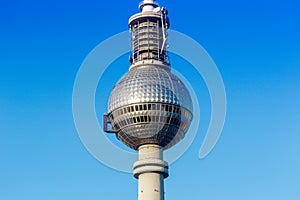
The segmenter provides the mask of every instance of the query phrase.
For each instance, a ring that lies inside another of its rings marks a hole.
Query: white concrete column
[[[161,147],[157,145],[150,144],[148,145],[142,145],[138,150],[139,159],[134,165],[134,175],[138,180],[138,200],[164,200],[164,178],[168,177],[168,166],[167,162],[163,161],[163,153]]]

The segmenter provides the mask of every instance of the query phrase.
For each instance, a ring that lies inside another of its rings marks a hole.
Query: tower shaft
[[[150,144],[142,145],[138,150],[138,161],[134,165],[134,175],[138,180],[138,200],[164,200],[164,180],[168,175],[168,166],[167,162],[163,161],[163,153],[161,147],[158,145]]]
[[[159,173],[149,172],[140,175],[138,181],[138,200],[164,200],[164,184],[163,175]]]
[[[178,77],[171,73],[171,67],[167,53],[168,30],[170,26],[167,9],[158,5],[154,0],[143,0],[139,7],[141,12],[134,15],[129,19],[129,27],[132,34],[131,40],[132,52],[130,59],[131,65],[128,73],[115,86],[110,96],[109,103],[109,113],[104,116],[104,131],[111,133],[116,133],[117,137],[127,146],[138,151],[138,160],[134,165],[134,177],[138,179],[138,200],[164,200],[164,178],[168,178],[168,163],[163,160],[163,149],[167,149],[178,143],[185,135],[188,129],[192,119],[192,101],[189,92],[183,83]],[[107,123],[111,124],[112,130],[108,130]]]

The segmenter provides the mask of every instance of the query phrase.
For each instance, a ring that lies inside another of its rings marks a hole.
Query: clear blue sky
[[[193,0],[180,2],[162,0],[158,2],[169,9],[172,29],[180,31],[192,37],[205,47],[218,66],[225,84],[228,101],[228,109],[226,122],[223,133],[217,145],[211,154],[203,160],[198,160],[198,153],[209,118],[204,114],[209,112],[205,88],[199,89],[203,94],[203,124],[192,146],[180,159],[170,166],[170,176],[166,181],[166,200],[192,199],[219,200],[293,200],[300,199],[300,116],[300,4],[298,0],[205,1]],[[90,155],[83,146],[77,134],[72,115],[72,90],[77,71],[85,57],[95,46],[108,37],[127,29],[127,19],[137,11],[138,0],[110,1],[90,0],[80,1],[37,1],[33,0],[17,1],[2,1],[0,7],[0,199],[11,200],[31,200],[136,199],[137,193],[137,182],[131,174],[121,173],[104,166]],[[129,66],[126,55],[114,67],[121,67],[108,78],[103,90],[108,92],[114,81],[119,79]],[[104,103],[97,103],[100,117],[107,107]],[[191,75],[191,83],[195,85],[203,84],[200,79]],[[188,73],[185,67],[173,66],[184,73]],[[108,93],[105,98],[97,97],[98,102],[107,102]],[[185,63],[178,59],[178,63]]]

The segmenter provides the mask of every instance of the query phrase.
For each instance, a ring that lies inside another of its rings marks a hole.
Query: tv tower
[[[104,131],[110,133],[115,133],[118,139],[131,148],[138,151],[138,160],[134,164],[134,177],[138,179],[138,200],[164,200],[164,178],[168,178],[168,163],[163,160],[163,151],[173,146],[183,139],[189,127],[193,117],[192,114],[193,107],[191,97],[187,89],[181,80],[171,72],[171,68],[166,49],[168,36],[167,31],[170,25],[167,9],[160,6],[153,0],[143,0],[139,6],[141,12],[134,15],[129,19],[129,27],[132,34],[131,44],[132,46],[132,53],[130,59],[131,65],[127,74],[117,82],[110,95],[108,106],[108,114],[104,114]]]

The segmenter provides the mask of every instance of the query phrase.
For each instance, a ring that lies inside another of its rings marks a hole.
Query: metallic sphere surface
[[[118,82],[113,89],[110,96],[108,106],[109,117],[111,121],[112,128],[117,131],[117,136],[123,143],[131,148],[135,149],[144,144],[157,144],[166,149],[178,143],[185,135],[189,127],[192,120],[192,110],[193,110],[191,97],[187,89],[181,80],[167,69],[160,66],[150,65],[144,65],[132,69],[122,78]]]

